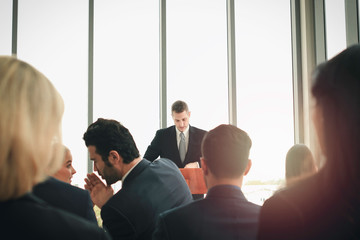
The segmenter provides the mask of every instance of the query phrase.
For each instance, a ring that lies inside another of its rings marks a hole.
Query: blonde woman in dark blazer
[[[34,185],[44,180],[48,173],[54,173],[59,169],[63,161],[63,149],[61,145],[61,121],[64,108],[62,98],[51,83],[44,75],[28,64],[13,57],[1,56],[0,61],[0,196],[0,223],[2,236],[8,236],[13,239],[109,239],[108,235],[100,228],[95,225],[73,215],[51,207],[43,201],[30,193]]]

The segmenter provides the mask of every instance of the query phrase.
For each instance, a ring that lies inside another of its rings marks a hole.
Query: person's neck
[[[129,172],[133,167],[141,161],[141,157],[139,157],[135,159],[129,163],[128,164],[124,164],[124,167],[123,176]]]
[[[242,188],[243,180],[243,176],[236,178],[217,178],[213,176],[205,176],[207,185],[208,190],[209,189],[215,186],[220,185],[232,185],[237,186],[240,188]]]

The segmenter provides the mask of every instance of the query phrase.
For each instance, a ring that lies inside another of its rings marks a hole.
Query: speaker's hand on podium
[[[186,164],[184,168],[199,168],[199,163],[197,162],[194,162]]]

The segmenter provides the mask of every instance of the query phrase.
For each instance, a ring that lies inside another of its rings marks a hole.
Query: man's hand
[[[86,183],[84,186],[85,188],[86,189],[90,191],[90,195],[93,202],[96,205],[100,208],[113,196],[113,190],[111,186],[107,186],[93,173],[89,174],[87,174],[87,178],[84,179]]]
[[[188,163],[187,166],[186,164],[184,168],[199,168],[199,163],[197,162],[191,162],[193,163]]]

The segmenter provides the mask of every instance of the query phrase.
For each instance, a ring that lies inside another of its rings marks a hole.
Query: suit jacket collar
[[[189,124],[188,126],[183,133],[184,133],[185,137],[189,134],[190,126]],[[175,128],[175,132],[177,136],[180,135],[180,131],[177,129],[175,125],[174,124]]]
[[[189,152],[190,147],[192,144],[191,145],[192,137],[191,137],[194,133],[194,128],[189,125],[189,137],[188,150]]]
[[[65,183],[66,185],[66,183],[61,181],[51,176],[50,176],[44,181],[46,182],[50,182],[56,184],[60,184],[58,183],[62,184]],[[68,183],[67,183],[67,184],[72,185]]]
[[[172,128],[172,132],[176,137],[177,129],[176,131],[176,126],[174,125],[170,128]],[[194,130],[192,126],[189,124],[189,135],[191,132],[192,134]]]
[[[218,185],[209,189],[207,193],[206,198],[212,199],[215,198],[237,198],[240,200],[247,201],[247,200],[239,187],[232,185]]]
[[[176,127],[174,124],[171,128],[170,135],[170,139],[168,139],[172,142],[172,146],[175,147],[177,148],[175,149],[178,149],[177,144]]]
[[[125,187],[128,184],[140,174],[151,162],[145,159],[142,159],[129,174],[125,179],[121,186]]]

